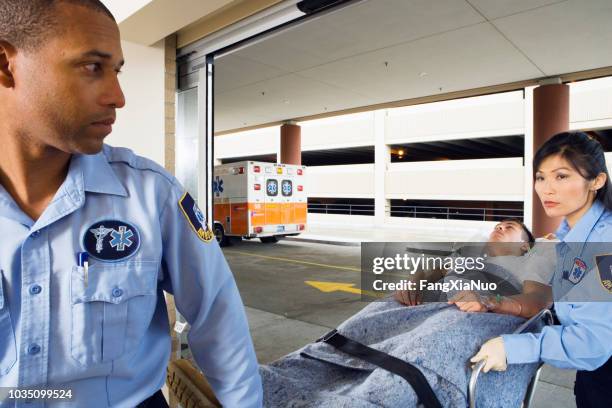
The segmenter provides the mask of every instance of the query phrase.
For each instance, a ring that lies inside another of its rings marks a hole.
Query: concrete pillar
[[[386,209],[388,202],[385,195],[385,181],[387,169],[387,165],[390,160],[390,151],[389,147],[385,142],[385,122],[386,110],[378,110],[373,113],[374,130],[375,163],[374,167],[375,205],[375,221],[376,225],[381,226],[385,223]]]
[[[286,123],[281,126],[280,131],[280,163],[289,164],[301,165],[301,127],[293,123]]]
[[[533,147],[534,155],[542,144],[555,134],[569,130],[569,85],[561,84],[559,80],[555,80],[556,83],[544,83],[533,90]],[[561,217],[551,218],[546,215],[541,202],[532,188],[533,202],[532,212],[533,222],[533,231],[535,236],[539,237],[555,231],[561,222]],[[526,165],[532,165],[532,163],[526,163]]]
[[[533,175],[532,171],[533,153],[533,93],[535,86],[524,88],[524,105],[523,109],[524,113],[524,163],[523,167],[524,171],[524,204],[523,208],[524,212],[524,224],[531,230],[533,230],[533,193]]]

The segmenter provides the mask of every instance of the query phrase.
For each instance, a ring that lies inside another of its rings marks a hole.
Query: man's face
[[[504,221],[497,224],[489,237],[488,246],[488,250],[491,255],[496,256],[512,255],[519,256],[528,251],[529,245],[524,238],[522,228],[519,223],[511,221]]]
[[[13,111],[19,132],[33,141],[69,153],[95,154],[101,150],[104,138],[111,132],[116,115],[115,110],[124,106],[125,101],[117,76],[123,61],[119,31],[115,22],[104,14],[79,6],[61,3],[56,6],[58,24],[63,27],[47,37],[45,43],[32,51],[19,51],[16,56],[15,71],[15,98]]]
[[[504,221],[497,224],[494,229],[491,233],[489,237],[489,242],[524,242],[523,233],[522,227],[518,223],[509,221]]]

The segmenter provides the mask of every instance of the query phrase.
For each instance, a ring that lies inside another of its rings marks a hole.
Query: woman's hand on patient
[[[483,297],[477,293],[472,291],[461,291],[447,302],[450,304],[455,304],[461,311],[468,312],[486,312],[489,310],[487,306]]]

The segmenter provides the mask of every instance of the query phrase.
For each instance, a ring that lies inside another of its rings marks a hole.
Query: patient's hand
[[[411,306],[420,305],[422,302],[422,293],[418,290],[402,290],[394,293],[394,299],[403,305],[407,306]]]
[[[488,310],[487,306],[485,305],[484,300],[478,293],[471,291],[462,291],[447,302],[450,304],[455,304],[461,311],[468,312],[487,312]]]

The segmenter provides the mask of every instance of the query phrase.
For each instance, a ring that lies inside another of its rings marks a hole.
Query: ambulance
[[[305,180],[305,166],[251,161],[243,161],[215,166],[213,184],[213,230],[220,245],[227,245],[231,237],[251,239],[258,238],[264,243],[276,243],[281,236],[297,235],[305,230],[307,217],[307,202]]]

